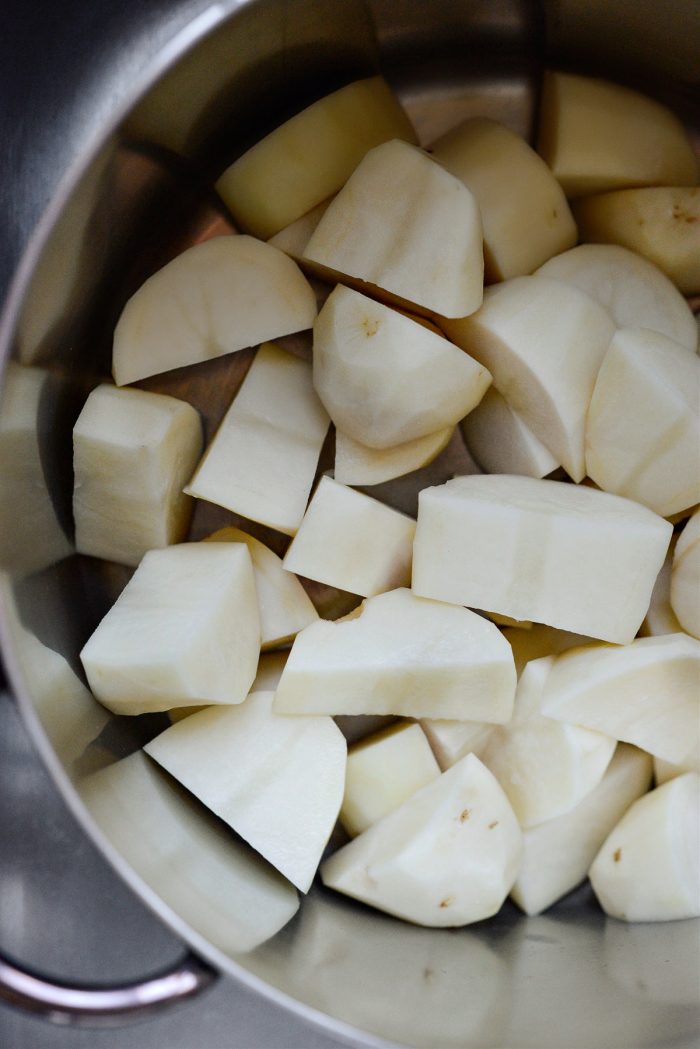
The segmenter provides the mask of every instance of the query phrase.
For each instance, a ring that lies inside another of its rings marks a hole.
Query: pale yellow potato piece
[[[185,539],[192,513],[193,500],[182,492],[202,453],[203,437],[199,415],[192,406],[176,398],[155,393],[101,384],[90,393],[73,429],[73,459],[74,473],[73,506],[77,552],[136,567],[148,550],[167,546]]]
[[[573,246],[577,239],[576,226],[563,190],[541,157],[518,135],[502,124],[486,118],[471,118],[447,133],[430,146],[432,156],[472,192],[479,206],[483,223],[486,279],[491,283],[530,273],[549,258]]]
[[[595,642],[591,638],[583,635],[562,630],[536,622],[529,631],[525,631],[508,627],[503,630],[503,635],[508,641],[511,646],[518,676],[529,661],[551,655],[557,655],[566,650]]]
[[[387,83],[380,76],[354,82],[322,98],[286,122],[252,147],[222,174],[215,185],[239,226],[266,240],[302,216],[340,189],[369,150],[390,139],[417,141],[411,123]]]
[[[197,470],[185,491],[191,495],[217,504],[289,535],[294,535],[302,519],[316,472],[319,457],[330,422],[313,388],[311,365],[271,344],[265,344],[259,349],[247,375]]]
[[[149,376],[217,357],[310,328],[317,313],[315,294],[296,263],[281,251],[251,237],[235,235],[212,238],[191,247],[149,278],[127,302],[115,328],[112,365],[115,383],[121,386]]]
[[[360,443],[336,428],[334,476],[337,481],[350,485],[372,486],[402,476],[428,465],[446,448],[453,434],[453,426],[447,427],[392,447],[380,449],[372,448]]]
[[[656,785],[659,786],[678,776],[683,775],[688,772],[700,772],[700,751],[695,747],[695,753],[678,763],[672,763],[658,757],[653,758],[654,777]]]
[[[349,835],[354,837],[396,808],[428,783],[439,777],[440,769],[424,733],[418,724],[403,722],[365,738],[349,748],[346,769],[345,790],[339,816],[340,821]]]
[[[320,481],[297,532],[283,560],[285,570],[367,598],[410,583],[413,539],[415,532],[415,520],[324,475]]]
[[[544,76],[538,150],[569,198],[574,198],[604,191],[639,186],[674,185],[684,186],[698,184],[698,167],[691,143],[681,122],[669,109],[653,99],[618,84],[576,75],[549,71]]]
[[[642,503],[664,517],[697,504],[700,499],[700,359],[660,333],[636,327],[617,331],[603,360],[591,398],[586,422],[585,441],[587,474],[602,489]]]
[[[470,453],[486,473],[516,474],[541,478],[557,469],[560,464],[556,458],[530,429],[519,414],[513,409],[495,387],[491,385],[480,402],[459,424]]]
[[[481,759],[494,725],[477,721],[462,721],[427,718],[420,718],[420,724],[428,740],[440,767],[444,772],[468,753],[473,753]]]
[[[308,595],[299,581],[293,574],[283,568],[282,559],[264,544],[252,536],[233,526],[227,526],[207,537],[207,541],[244,543],[248,547],[253,565],[261,628],[261,645],[263,649],[276,647],[292,640],[300,630],[318,618],[318,614]]]
[[[297,262],[302,262],[305,249],[311,236],[315,230],[333,198],[322,202],[270,238],[267,243],[284,252]]]
[[[695,187],[656,187],[622,190],[598,195],[577,201],[574,207],[581,240],[587,242],[618,244],[638,253],[651,261],[686,295],[700,294],[700,188]]]
[[[700,639],[700,511],[696,511],[683,528],[675,548],[671,573],[670,600],[672,610],[685,631],[695,637]]]
[[[465,186],[419,149],[400,141],[391,141],[370,151],[326,210],[304,252],[305,259],[372,284],[416,307],[449,317],[461,317],[473,312],[481,303],[483,291],[483,256],[481,219],[475,199]]]
[[[672,563],[676,542],[675,534],[672,539],[663,565],[656,579],[652,592],[648,610],[639,632],[640,636],[655,636],[682,632],[682,627],[673,611],[670,600]]]
[[[268,691],[274,691],[278,683],[288,656],[288,650],[262,652],[259,659],[256,675],[250,690],[251,692]],[[189,706],[172,709],[167,713],[172,724],[204,708],[200,706]]]

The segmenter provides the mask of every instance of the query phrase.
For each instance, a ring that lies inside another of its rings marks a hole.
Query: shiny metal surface
[[[155,862],[142,829],[111,819],[107,805],[94,822],[77,799],[85,777],[138,747],[158,725],[151,719],[106,719],[76,675],[78,649],[127,577],[122,569],[63,555],[70,536],[70,428],[88,389],[109,370],[110,332],[123,301],[148,273],[222,220],[207,189],[211,175],[292,110],[381,62],[417,124],[423,142],[474,111],[496,116],[525,133],[533,126],[541,52],[540,20],[534,0],[431,0],[430,5],[409,0],[264,0],[207,4],[89,5],[70,0],[76,21],[44,2],[19,31],[28,51],[43,43],[65,62],[66,90],[53,98],[57,77],[26,84],[38,107],[23,106],[21,61],[10,65],[18,81],[6,163],[16,201],[4,199],[10,274],[50,200],[49,214],[32,240],[4,318],[18,373],[6,373],[0,420],[11,417],[15,500],[0,542],[3,565],[1,630],[12,684],[36,742],[75,814],[125,879],[179,936],[222,972],[356,1044],[599,1047],[695,1045],[698,1029],[696,974],[700,963],[697,924],[631,929],[604,919],[585,891],[540,919],[525,920],[510,908],[489,924],[449,934],[411,928],[315,889],[291,923],[265,945],[244,952],[214,935],[206,912],[225,901],[206,848],[188,892],[181,867]],[[611,6],[561,1],[547,5],[554,54],[615,75],[614,55],[595,46]],[[647,45],[626,52],[622,73],[633,81],[647,81],[687,115],[697,99],[697,63],[683,59],[658,63]],[[634,41],[656,40],[667,22],[700,43],[685,0],[659,8],[642,0],[620,5]],[[232,394],[247,358],[218,365],[207,378]],[[159,85],[130,113],[119,109],[154,77],[151,59],[166,71]],[[69,73],[71,42],[82,33],[100,43]],[[61,717],[52,702],[52,683],[61,682]],[[80,167],[57,192],[60,177],[73,163]],[[163,58],[162,46],[181,29]]]

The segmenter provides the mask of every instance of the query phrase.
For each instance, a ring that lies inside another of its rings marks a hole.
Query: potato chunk
[[[470,452],[485,472],[515,474],[541,478],[552,472],[560,465],[558,461],[526,424],[520,415],[512,409],[495,387],[491,386],[477,406],[459,424]]]
[[[385,449],[369,448],[336,428],[334,474],[335,479],[343,484],[370,486],[403,476],[429,464],[448,446],[454,430],[451,425],[432,433]]]
[[[700,511],[696,511],[683,528],[675,548],[671,572],[670,596],[671,608],[684,630],[696,638],[700,638]]]

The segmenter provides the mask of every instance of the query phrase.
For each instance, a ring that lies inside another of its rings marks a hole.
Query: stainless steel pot
[[[635,927],[605,919],[584,889],[539,918],[525,919],[508,907],[492,922],[455,932],[413,928],[314,888],[293,920],[270,940],[253,948],[250,929],[271,920],[272,897],[231,896],[229,871],[251,857],[212,821],[193,819],[190,799],[174,788],[157,788],[158,818],[149,815],[149,778],[139,778],[136,803],[119,785],[96,800],[89,775],[133,751],[159,726],[153,719],[114,719],[94,703],[79,679],[78,649],[127,578],[122,570],[73,555],[70,541],[71,427],[88,390],[109,372],[110,332],[123,302],[144,277],[189,243],[227,224],[207,186],[224,164],[291,113],[343,83],[381,68],[398,90],[425,141],[469,113],[487,113],[531,134],[536,113],[539,70],[546,61],[627,81],[670,103],[697,133],[700,129],[700,8],[694,0],[616,0],[429,0],[229,0],[215,5],[186,0],[145,9],[129,27],[115,26],[108,60],[95,78],[92,104],[61,109],[61,124],[71,135],[39,179],[50,200],[41,220],[27,208],[32,233],[6,300],[0,336],[4,373],[0,420],[0,632],[7,671],[15,697],[48,766],[71,808],[125,879],[192,951],[177,971],[136,986],[105,991],[67,987],[0,961],[0,994],[55,1018],[107,1023],[196,992],[223,971],[355,1044],[436,1046],[677,1047],[697,1045],[700,944],[697,922]],[[239,363],[213,362],[205,384],[186,387],[195,404],[212,385],[230,394]],[[225,405],[202,399],[210,428]],[[27,146],[33,164],[50,162]],[[200,534],[211,521],[196,520]]]

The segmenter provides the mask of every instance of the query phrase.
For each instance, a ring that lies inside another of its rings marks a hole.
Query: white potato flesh
[[[288,651],[275,651],[261,652],[258,663],[256,675],[250,690],[251,692],[266,691],[274,691],[278,683],[288,656]],[[170,721],[174,723],[191,714],[205,709],[201,706],[187,706],[171,709],[168,713]]]
[[[240,835],[303,893],[308,890],[337,817],[342,801],[346,759],[346,741],[330,718],[291,718],[272,712],[273,692],[252,692],[242,705],[231,707],[210,707],[172,726],[145,746],[146,752]]]
[[[629,328],[617,330],[603,361],[591,399],[586,424],[586,467],[588,475],[601,489],[621,495],[647,506],[663,517],[695,505],[700,499],[700,358],[659,333],[644,329]]]
[[[615,330],[611,316],[588,295],[574,288],[541,276],[525,276],[485,289],[483,306],[472,316],[445,324],[445,331],[454,342],[490,370],[493,384],[509,405],[576,482],[585,476],[584,443],[585,417],[599,368]]]
[[[304,259],[374,285],[405,302],[446,317],[463,317],[480,307],[483,290],[483,252],[482,228],[478,205],[466,187],[422,151],[397,139],[370,150],[329,206],[305,248]]]
[[[639,636],[655,636],[682,632],[683,629],[672,609],[670,600],[672,563],[676,542],[676,537],[674,533],[664,563],[656,579],[652,593],[648,610],[639,632]]]
[[[495,625],[467,609],[418,598],[410,590],[400,589],[365,600],[358,616],[335,622],[319,620],[298,634],[276,691],[275,709],[281,713],[377,714],[504,722],[511,716],[515,687],[515,672],[510,648]]]
[[[117,714],[134,714],[168,710],[174,707],[218,703],[231,704],[242,703],[255,676],[260,646],[259,616],[252,564],[247,547],[241,544],[186,543],[148,552],[117,600],[87,642],[80,655],[92,692],[104,705]]]
[[[383,142],[394,139],[416,142],[415,134],[409,120],[387,83],[377,76],[351,83],[317,101],[287,121],[253,146],[221,175],[216,184],[216,189],[241,227],[263,238],[269,238],[339,190],[368,151]]]
[[[415,529],[415,520],[324,475],[320,481],[297,532],[283,560],[284,569],[348,592],[367,597],[410,584],[413,540]]]
[[[666,783],[640,798],[633,804],[607,838],[591,866],[589,874],[596,896],[607,914],[624,921],[669,921],[700,916],[700,776],[696,773],[688,773]]]
[[[549,258],[573,246],[577,239],[576,226],[563,190],[545,163],[523,138],[502,124],[488,118],[472,118],[458,125],[432,144],[431,155],[472,192],[479,206],[483,223],[485,264],[487,281],[491,283],[530,273]]]
[[[583,635],[561,630],[536,622],[528,632],[520,629],[507,628],[503,630],[503,635],[508,641],[511,646],[518,677],[529,661],[546,656],[557,655],[569,649],[595,642],[591,638]]]
[[[684,526],[675,548],[671,572],[670,591],[671,608],[684,630],[696,638],[700,638],[700,511],[696,511]]]
[[[477,721],[462,721],[427,718],[421,718],[420,723],[440,767],[444,772],[467,754],[472,753],[481,758],[495,725]]]
[[[698,180],[698,166],[689,137],[677,116],[657,101],[624,86],[603,80],[551,71],[544,75],[538,150],[569,197],[573,198],[625,187],[667,185],[695,185]]]
[[[451,425],[434,432],[389,448],[382,449],[370,448],[336,428],[335,447],[334,478],[343,484],[369,486],[381,483],[408,474],[429,464],[447,447],[454,431]]]
[[[297,578],[283,568],[282,559],[264,544],[252,536],[233,526],[226,526],[207,537],[207,541],[244,543],[248,548],[253,566],[260,619],[262,649],[271,648],[291,641],[301,629],[318,618],[318,614],[308,595]]]
[[[439,777],[440,769],[424,733],[419,725],[412,723],[401,723],[368,737],[351,746],[348,751],[344,796],[339,817],[341,823],[350,836],[355,837],[411,797],[418,790]]]
[[[289,535],[294,535],[303,517],[317,468],[319,457],[330,422],[313,388],[311,365],[271,344],[264,344],[258,351],[247,375],[186,491],[196,497],[219,505]]]
[[[461,430],[470,452],[483,470],[488,473],[514,474],[542,478],[559,468],[559,462],[526,424],[522,418],[508,403],[495,387],[491,385],[477,406],[460,423]]]
[[[121,386],[146,377],[234,352],[266,341],[311,328],[317,312],[315,293],[297,265],[283,252],[249,236],[233,235],[213,238],[189,248],[149,278],[127,302],[114,332],[113,373],[116,384]]]
[[[176,398],[155,393],[101,384],[90,393],[73,429],[73,455],[74,475],[73,506],[77,552],[135,567],[147,551],[180,542],[186,537],[194,502],[182,492],[202,453],[203,437],[199,415],[192,406]]]
[[[326,301],[314,324],[313,355],[313,375],[315,389],[334,423],[344,433],[370,447],[389,448],[455,424],[479,403],[491,381],[490,372],[450,342],[407,316],[354,290],[338,285]]]
[[[545,684],[555,659],[551,656],[531,661],[525,667],[518,682],[512,719],[506,725],[494,727],[480,756],[484,763],[496,777],[507,796],[521,825],[525,829],[555,818],[571,810],[600,783],[612,757],[617,741],[598,732],[554,720],[542,714],[542,700]]]
[[[282,251],[300,264],[303,260],[304,251],[309,240],[327,209],[332,198],[328,198],[317,205],[308,212],[269,238],[268,243]]]
[[[619,244],[645,257],[662,271],[684,295],[700,294],[700,251],[698,247],[698,224],[700,220],[700,187],[655,187],[622,190],[598,195],[577,201],[574,208],[582,242]]]
[[[637,639],[624,647],[602,646],[598,645],[565,653],[558,657],[546,683],[542,710],[547,716],[587,727],[636,745],[654,755],[671,762],[681,762],[697,744],[700,730],[700,642],[682,633]]]
[[[585,486],[509,475],[482,475],[457,478],[420,493],[413,562],[413,591],[420,596],[499,613],[622,644],[632,641],[647,611],[654,582],[663,562],[673,527],[651,511],[632,502]]]
[[[426,926],[443,927],[461,926],[490,917],[498,911],[515,879],[521,852],[521,831],[510,806],[496,780],[473,754],[468,755],[323,863],[320,872],[325,885],[403,919]]]
[[[654,777],[655,783],[658,786],[680,775],[690,772],[696,772],[700,773],[700,749],[696,747],[693,754],[690,755],[680,763],[671,763],[657,757],[653,758]]]
[[[586,876],[591,864],[606,838],[633,802],[647,791],[652,779],[652,759],[645,752],[626,744],[619,745],[600,783],[573,808],[564,814],[528,829],[523,834],[523,856],[510,897],[528,915],[539,914],[577,886]]]
[[[675,286],[659,269],[646,259],[624,247],[607,244],[582,244],[549,260],[537,271],[537,275],[560,281],[576,288],[593,298],[610,313],[617,327],[640,327],[660,332],[695,354],[698,344],[698,327],[689,305]]]

